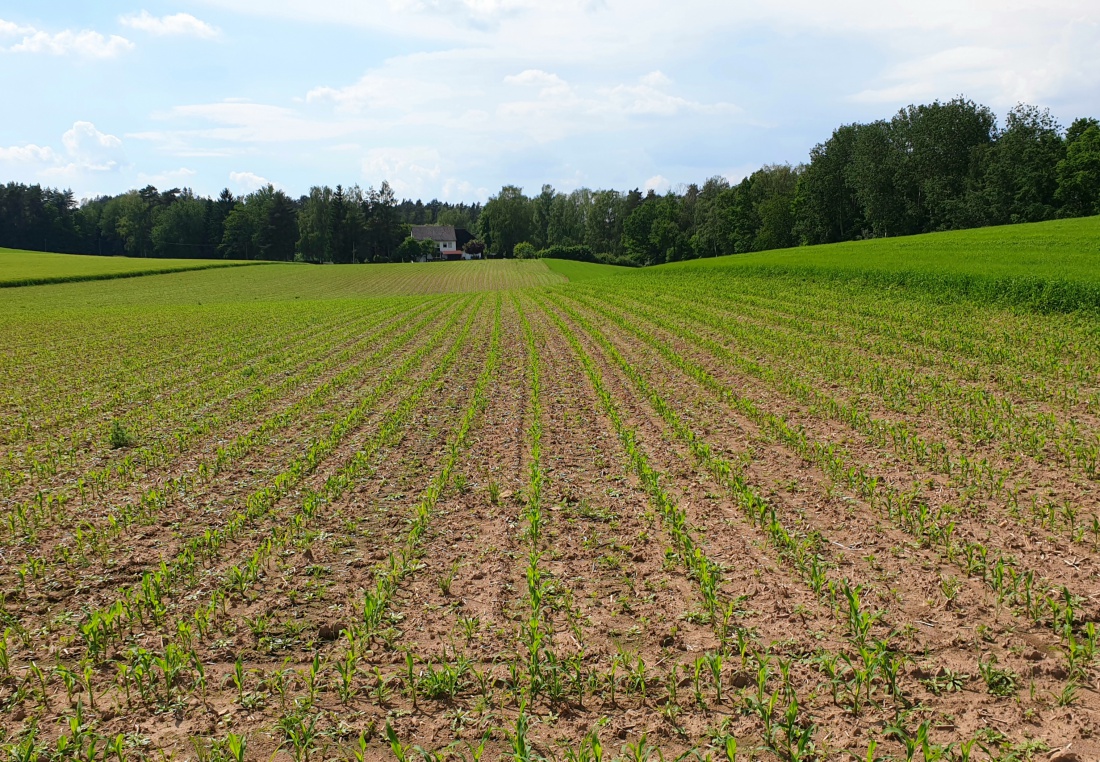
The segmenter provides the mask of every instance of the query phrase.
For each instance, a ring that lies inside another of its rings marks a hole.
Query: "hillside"
[[[986,228],[799,248],[690,261],[654,268],[649,272],[665,274],[693,270],[783,275],[824,280],[855,281],[874,287],[907,286],[945,295],[967,296],[985,301],[1026,305],[1040,309],[1071,311],[1078,308],[1100,309],[1100,216],[1077,219]]]

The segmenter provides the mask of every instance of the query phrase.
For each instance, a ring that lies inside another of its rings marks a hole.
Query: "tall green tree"
[[[140,191],[131,191],[113,200],[102,224],[115,225],[114,230],[123,243],[127,256],[145,257],[150,255],[152,250],[152,214],[149,193]]]
[[[852,161],[858,125],[847,125],[836,129],[828,140],[812,148],[809,163],[800,176],[793,206],[795,234],[803,244],[818,244],[852,240],[859,234],[865,223],[857,194],[849,181],[848,167]]]
[[[1057,183],[1056,197],[1061,206],[1061,216],[1084,216],[1100,214],[1100,122],[1094,119],[1080,119],[1075,121],[1067,133],[1066,157],[1057,164]]]
[[[801,168],[784,164],[780,165],[767,165],[751,175],[752,184],[749,196],[752,201],[754,215],[757,225],[752,241],[752,250],[757,251],[795,246],[798,242],[795,231],[794,204]]]
[[[498,194],[490,198],[479,217],[479,235],[486,244],[489,251],[505,257],[513,256],[515,245],[530,238],[533,224],[533,211],[529,200],[518,186],[505,185]]]
[[[552,199],[546,233],[546,246],[576,246],[584,243],[587,213],[591,207],[591,191],[586,188],[580,188],[568,194],[556,193]]]
[[[294,202],[282,191],[268,187],[259,201],[261,206],[260,223],[256,232],[256,248],[260,259],[279,261],[291,261],[295,260],[296,243],[299,238],[298,219],[298,211]]]
[[[556,194],[552,185],[544,184],[541,189],[540,194],[531,200],[532,208],[532,221],[531,242],[539,249],[547,247],[550,243],[550,230],[553,207]]]
[[[231,259],[289,261],[294,259],[296,243],[299,237],[297,206],[284,192],[269,185],[245,197],[232,211],[226,219],[224,234],[220,249],[225,257]]]
[[[695,203],[694,224],[694,232],[691,237],[692,248],[697,257],[716,257],[734,253],[734,208],[737,198],[737,192],[725,178],[716,176],[708,179],[700,190]]]
[[[598,255],[617,257],[622,253],[622,241],[623,227],[626,217],[629,213],[627,203],[628,197],[619,191],[611,190],[600,190],[592,193],[591,202],[585,221],[585,243]]]
[[[190,258],[200,253],[206,243],[207,225],[206,226],[207,204],[197,198],[189,191],[184,191],[176,201],[156,213],[151,233],[151,242],[155,256],[161,257]]]
[[[903,157],[896,140],[895,130],[889,122],[880,120],[867,124],[856,125],[853,137],[851,159],[846,169],[847,184],[851,187],[860,206],[865,226],[861,231],[861,236],[886,237],[911,233],[919,229],[909,217],[907,200],[898,185]]]
[[[1066,156],[1066,148],[1059,125],[1047,110],[1022,104],[1009,111],[1005,127],[986,156],[983,181],[986,222],[996,224],[1039,221],[1053,218],[1057,215],[1058,163]]]
[[[370,188],[367,193],[369,212],[367,217],[369,261],[376,262],[401,261],[398,250],[402,242],[410,234],[410,226],[401,219],[395,194],[388,182],[383,181],[378,189]]]
[[[996,117],[989,109],[965,98],[958,97],[946,102],[935,101],[931,104],[911,105],[899,112],[891,121],[889,130],[894,149],[895,191],[904,204],[903,219],[899,232],[918,232],[956,228],[967,214],[967,195],[976,174],[976,158],[993,143],[996,129]]]
[[[329,233],[328,220],[332,191],[328,186],[312,186],[309,194],[301,202],[298,220],[299,237],[297,245],[298,254],[302,261],[317,263],[324,262],[329,252],[328,237]]]
[[[206,256],[218,256],[218,247],[224,236],[225,221],[238,202],[235,195],[226,187],[221,192],[217,198],[207,200],[205,220],[206,229],[205,236],[206,243],[204,250]]]
[[[349,235],[347,226],[349,211],[348,199],[341,184],[337,186],[330,199],[327,218],[326,253],[325,260],[331,262],[339,264],[346,264],[352,262],[352,241]]]
[[[680,226],[680,198],[670,191],[667,195],[658,196],[652,190],[630,213],[623,225],[622,246],[624,255],[637,264],[644,265],[660,264],[688,258],[691,250],[689,237]]]

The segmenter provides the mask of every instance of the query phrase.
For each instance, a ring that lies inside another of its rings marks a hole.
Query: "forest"
[[[525,195],[522,188],[507,184],[485,204],[400,200],[386,181],[378,188],[315,187],[296,200],[272,185],[241,197],[225,189],[216,199],[198,196],[188,189],[159,190],[153,187],[78,201],[70,191],[12,182],[0,187],[0,247],[71,253],[155,257],[353,263],[405,261],[418,255],[418,247],[404,245],[413,224],[445,224],[471,230],[492,256],[559,258],[642,265],[788,247],[1100,214],[1100,120],[1078,117],[1065,129],[1047,109],[1021,104],[1011,110],[1001,125],[991,109],[960,96],[949,101],[907,106],[889,119],[840,126],[801,163],[768,164],[734,185],[720,176],[666,192],[577,189],[566,193],[544,184],[537,195]]]

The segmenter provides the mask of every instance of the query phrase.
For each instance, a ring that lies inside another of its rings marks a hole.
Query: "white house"
[[[412,227],[411,236],[417,241],[431,240],[437,244],[441,257],[459,257],[462,253],[458,248],[455,227],[450,225],[420,225]]]

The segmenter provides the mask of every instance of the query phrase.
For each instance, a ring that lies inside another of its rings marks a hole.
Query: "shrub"
[[[116,419],[112,423],[108,436],[108,439],[112,449],[117,449],[130,447],[134,445],[136,441],[134,435],[130,432]]]
[[[557,244],[540,250],[537,255],[540,258],[551,258],[567,260],[590,262],[597,262],[598,260],[590,247],[586,245],[574,245],[570,246]]]
[[[407,236],[398,247],[396,253],[398,261],[405,262],[411,262],[416,260],[421,254],[421,250],[419,242],[410,236]]]

